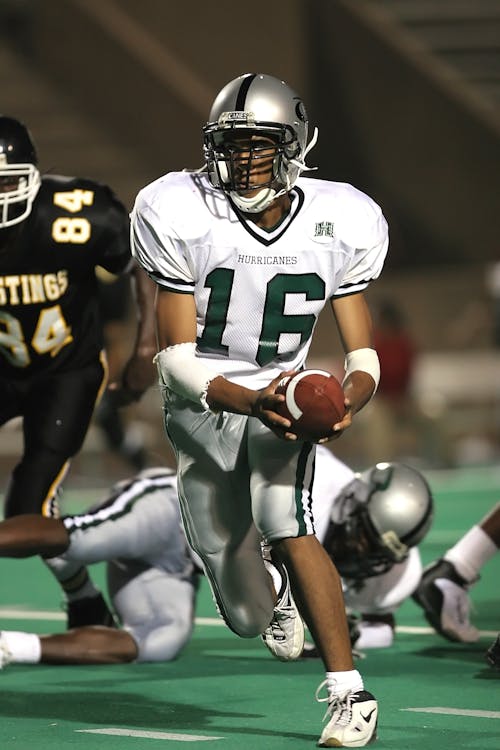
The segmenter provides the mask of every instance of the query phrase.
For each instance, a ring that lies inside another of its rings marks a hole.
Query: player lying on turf
[[[175,476],[169,469],[148,469],[113,487],[102,503],[87,512],[57,520],[31,515],[0,522],[0,555],[6,557],[63,554],[65,559],[76,564],[106,561],[108,594],[122,627],[87,626],[52,635],[2,631],[0,637],[0,666],[9,663],[64,663],[97,664],[138,661],[165,661],[175,658],[191,636],[193,624],[193,612],[199,568],[188,550],[181,525]],[[408,549],[420,540],[429,526],[432,513],[432,499],[424,479],[419,473],[400,464],[378,465],[359,476],[333,456],[329,450],[321,447],[317,452],[314,492],[318,535],[345,573],[346,602],[362,613],[357,644],[363,648],[392,643],[392,628],[384,621],[418,584],[421,568],[417,549]]]
[[[46,556],[63,555],[68,562],[78,564],[105,561],[108,594],[121,625],[121,629],[97,625],[79,627],[59,634],[39,637],[29,633],[2,632],[0,638],[0,661],[92,664],[139,661],[161,661],[173,659],[189,639],[192,629],[197,573],[182,531],[174,473],[169,468],[143,470],[132,479],[116,484],[102,503],[85,513],[54,519],[31,515],[8,519],[0,523],[0,555],[12,557]],[[107,608],[102,620],[108,622]]]

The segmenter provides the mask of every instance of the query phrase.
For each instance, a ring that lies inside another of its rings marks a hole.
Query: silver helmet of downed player
[[[409,549],[418,544],[429,530],[433,516],[433,499],[428,483],[420,472],[404,464],[398,463],[380,463],[363,473],[357,475],[345,488],[335,504],[330,524],[324,542],[324,546],[334,561],[341,576],[361,583],[363,579],[384,573],[395,564],[406,559]],[[336,523],[335,518],[347,518],[343,523]]]

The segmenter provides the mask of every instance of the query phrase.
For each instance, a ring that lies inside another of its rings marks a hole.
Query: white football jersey
[[[138,194],[132,214],[132,251],[137,260],[161,287],[174,292],[194,294],[197,312],[197,354],[207,366],[231,380],[251,388],[260,388],[284,370],[299,369],[304,365],[319,314],[330,298],[361,291],[380,274],[388,247],[387,224],[378,205],[370,197],[348,184],[300,177],[291,193],[292,205],[289,214],[271,231],[264,230],[235,210],[230,201],[220,190],[213,188],[205,173],[180,172],[167,174],[144,188]]]

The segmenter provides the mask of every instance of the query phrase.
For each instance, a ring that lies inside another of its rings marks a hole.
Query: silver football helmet
[[[40,186],[40,174],[37,167],[37,155],[29,132],[23,123],[13,118],[0,115],[0,229],[19,223],[25,219],[31,211],[32,205]]]
[[[270,75],[253,73],[242,75],[228,83],[218,94],[211,109],[208,122],[203,129],[205,160],[212,185],[223,190],[241,211],[253,213],[262,211],[277,197],[287,192],[292,188],[301,172],[310,168],[305,165],[305,157],[317,141],[317,130],[308,146],[308,121],[305,107],[301,97],[284,82]],[[258,168],[260,158],[263,171],[272,158],[272,167],[268,181],[251,186],[250,170]]]
[[[424,537],[431,526],[433,515],[433,498],[428,483],[419,471],[401,463],[379,463],[354,478],[344,489],[335,502],[335,518],[347,517],[343,523],[330,523],[324,545],[335,563],[341,576],[358,581],[387,571],[397,562],[403,561],[407,556],[410,548],[418,544]],[[345,512],[339,512],[339,504],[344,504]]]

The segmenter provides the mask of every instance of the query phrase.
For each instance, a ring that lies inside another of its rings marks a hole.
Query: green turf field
[[[284,664],[274,660],[258,640],[240,640],[218,622],[206,585],[201,586],[194,637],[185,651],[174,663],[101,667],[58,667],[11,665],[0,674],[0,749],[44,750],[74,747],[78,750],[149,750],[184,747],[186,742],[203,742],[207,748],[235,748],[239,750],[272,750],[314,747],[320,731],[324,705],[314,702],[314,691],[324,676],[319,662],[307,661]],[[379,739],[375,747],[391,750],[421,750],[425,748],[444,750],[497,750],[500,746],[500,673],[493,672],[484,662],[484,651],[500,628],[500,554],[486,565],[472,594],[475,607],[473,620],[483,633],[479,642],[469,646],[448,643],[430,631],[419,609],[409,601],[399,611],[396,644],[391,649],[367,652],[366,658],[357,661],[367,687],[377,696],[380,706]],[[495,469],[428,474],[436,497],[437,510],[434,526],[421,548],[425,563],[437,556],[500,499],[500,472]],[[15,561],[1,560],[0,628],[49,632],[65,629],[57,588],[39,560]],[[102,582],[102,566],[93,566],[93,574]],[[68,499],[78,505],[77,494]]]

